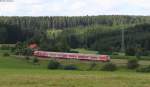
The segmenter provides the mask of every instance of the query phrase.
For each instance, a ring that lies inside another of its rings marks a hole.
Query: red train
[[[84,60],[95,61],[99,61],[106,62],[110,61],[110,56],[106,55],[99,55],[87,54],[73,53],[68,53],[58,52],[54,52],[40,51],[34,51],[34,56],[40,57],[53,58],[68,59],[73,59]]]

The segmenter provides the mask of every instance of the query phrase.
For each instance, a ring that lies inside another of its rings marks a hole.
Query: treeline
[[[28,40],[32,37],[37,38],[35,37],[40,37],[37,35],[40,35],[47,31],[48,30],[54,29],[55,30],[57,29],[62,30],[75,28],[82,27],[90,27],[90,28],[98,26],[111,26],[109,27],[124,25],[128,25],[126,26],[140,24],[145,23],[149,23],[150,21],[150,17],[138,16],[124,16],[114,15],[108,16],[102,15],[104,16],[88,16],[70,17],[33,17],[7,17],[1,16],[0,19],[0,35],[1,33],[0,39],[0,43],[16,43],[16,41],[24,41]],[[10,37],[9,39],[5,37]],[[9,29],[10,27],[11,25],[11,29]],[[13,38],[15,39],[10,39]],[[9,31],[10,30],[12,31]],[[15,36],[16,35],[18,36]]]
[[[52,17],[0,17],[0,23],[5,24],[11,25],[15,25],[21,28],[22,29],[31,29],[29,30],[33,29],[36,30],[43,29],[41,30],[49,29],[53,29],[51,28],[58,29],[62,29],[74,27],[81,26],[88,26],[97,24],[100,25],[106,25],[110,26],[113,25],[128,24],[126,25],[131,24],[137,24],[150,22],[150,17],[138,16],[123,16],[115,15],[107,16],[103,15],[105,16],[87,16],[71,17],[60,17],[62,16],[58,17],[56,16]]]
[[[17,41],[21,41],[23,38],[24,40],[23,33],[21,30],[22,29],[20,29],[16,26],[4,24],[0,24],[0,43],[16,43]]]
[[[39,30],[36,31],[31,29],[32,30],[25,30],[27,29],[24,30],[19,27],[20,26],[5,24],[1,24],[0,22],[0,44],[14,44],[19,41],[22,42],[29,40],[31,40],[29,39],[33,37],[33,36],[38,34]]]
[[[114,15],[108,16],[102,15],[104,16],[90,16],[68,17],[17,17],[0,17],[0,44],[7,44],[5,43],[13,44],[18,42],[22,42],[28,44],[34,42],[38,44],[40,46],[41,50],[60,51],[69,51],[70,48],[84,48],[88,49],[97,50],[101,52],[110,51],[120,51],[121,45],[121,30],[125,28],[125,44],[126,50],[130,50],[135,51],[135,49],[150,50],[150,39],[149,35],[150,35],[149,29],[150,17],[146,16],[124,16]]]

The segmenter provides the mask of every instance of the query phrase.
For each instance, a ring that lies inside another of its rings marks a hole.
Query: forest
[[[124,30],[125,38],[125,46],[126,54],[130,55],[134,55],[137,53],[143,55],[148,55],[150,50],[150,17],[148,16],[136,16],[116,15],[102,15],[98,16],[86,16],[70,17],[66,16],[42,17],[9,17],[1,16],[0,19],[0,44],[13,44],[20,43],[21,47],[17,49],[23,48],[27,48],[25,47],[29,44],[34,43],[38,44],[39,48],[42,50],[50,51],[54,51],[69,52],[71,48],[72,49],[78,48],[82,48],[99,51],[101,53],[105,53],[120,52],[121,46],[121,40],[122,30]]]

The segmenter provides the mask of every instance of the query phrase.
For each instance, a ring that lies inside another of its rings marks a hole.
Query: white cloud
[[[150,11],[149,13],[150,8],[149,1],[147,0],[14,0],[14,2],[4,3],[0,2],[0,15],[13,16],[17,15],[22,16],[61,16],[59,15],[66,16],[64,15],[71,16],[87,15],[91,15],[112,14],[121,14],[140,15],[150,15]]]
[[[131,1],[128,0],[128,2],[129,2],[133,5],[139,6],[145,8],[150,8],[150,4],[149,6],[150,1],[148,0],[137,0],[139,1],[135,0],[129,0]]]
[[[13,4],[11,3],[5,3],[7,2],[3,3],[1,1],[0,6],[0,15],[4,15],[5,13],[10,14],[16,11],[16,4],[15,6],[13,2]]]

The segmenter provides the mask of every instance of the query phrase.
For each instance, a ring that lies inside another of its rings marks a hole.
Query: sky
[[[149,16],[150,14],[150,4],[149,6],[150,0],[15,0],[11,1],[7,0],[0,0],[0,16],[83,16],[90,15],[88,16],[99,15],[140,15]]]

